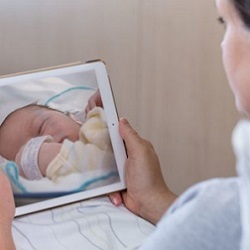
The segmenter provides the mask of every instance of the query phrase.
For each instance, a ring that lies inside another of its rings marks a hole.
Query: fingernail
[[[112,204],[116,206],[119,206],[121,202],[120,203],[119,197],[118,199],[115,195],[115,197],[110,197],[111,199]]]
[[[114,205],[117,206],[119,205],[119,200],[116,198],[114,198],[113,201]]]
[[[121,122],[126,125],[129,124],[126,118],[125,117],[121,117],[120,119],[120,123]]]

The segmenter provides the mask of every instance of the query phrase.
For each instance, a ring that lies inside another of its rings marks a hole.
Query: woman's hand
[[[4,249],[9,250],[15,249],[15,248],[11,233],[11,227],[15,212],[15,207],[12,190],[8,179],[5,174],[1,171],[0,172],[0,249]]]
[[[87,113],[95,107],[103,107],[102,100],[100,94],[99,89],[89,98],[88,103],[85,109],[85,113],[87,116]]]
[[[151,143],[140,137],[137,133],[130,125],[125,118],[121,118],[119,125],[120,133],[125,142],[127,149],[128,157],[125,168],[125,174],[127,190],[121,194],[124,205],[132,212],[155,224],[162,216],[176,198],[176,195],[169,190],[164,181],[161,171],[158,157]],[[118,193],[110,194],[110,199],[115,205],[119,204],[121,197]]]
[[[0,170],[0,224],[3,223],[11,223],[14,217],[15,211],[15,206],[13,197],[13,193],[11,188],[10,183],[6,175]]]

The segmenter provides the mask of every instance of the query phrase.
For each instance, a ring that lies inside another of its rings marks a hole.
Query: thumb
[[[126,118],[121,118],[119,124],[119,130],[122,138],[125,142],[127,150],[131,152],[131,151],[133,152],[141,143],[141,138],[138,134],[129,123]]]

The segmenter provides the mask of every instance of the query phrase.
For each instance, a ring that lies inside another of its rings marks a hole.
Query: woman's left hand
[[[6,175],[1,171],[0,172],[0,224],[5,223],[12,223],[14,217],[15,211],[15,205],[14,201],[13,194],[10,183]]]
[[[9,180],[8,179],[6,175],[0,170],[0,249],[12,250],[16,249],[15,246],[12,236],[11,231],[12,222],[14,218],[15,212],[15,205],[12,191]]]

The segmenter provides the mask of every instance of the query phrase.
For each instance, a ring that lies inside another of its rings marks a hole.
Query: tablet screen
[[[125,189],[124,176],[124,165],[126,158],[126,154],[123,142],[118,132],[118,117],[108,75],[104,63],[100,61],[90,63],[67,66],[0,78],[0,166],[10,180],[15,198],[17,216],[61,205],[120,190]]]

